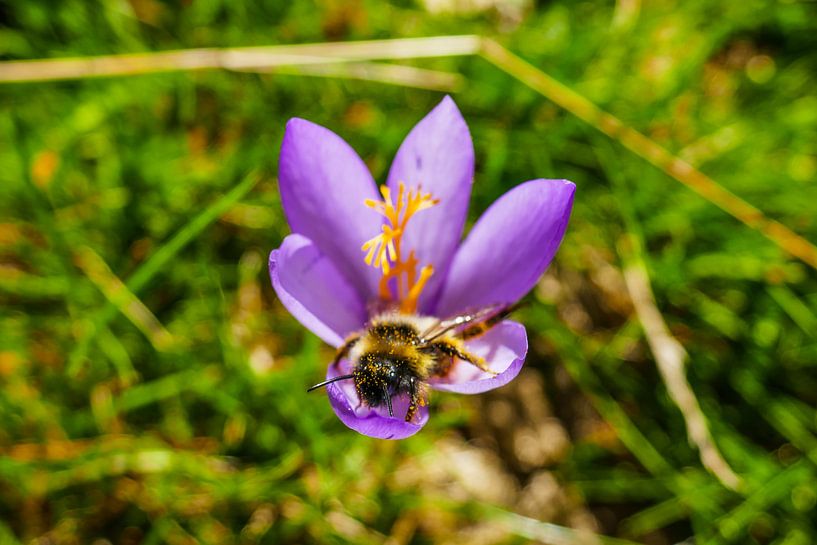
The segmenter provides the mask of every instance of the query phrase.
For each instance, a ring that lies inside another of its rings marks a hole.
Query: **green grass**
[[[570,227],[557,259],[518,317],[528,326],[531,349],[524,374],[502,390],[479,396],[434,395],[430,424],[417,436],[395,444],[361,437],[340,424],[322,395],[304,393],[322,374],[332,351],[288,316],[269,286],[266,257],[288,232],[276,188],[277,155],[287,118],[301,116],[336,130],[358,151],[381,182],[404,135],[443,95],[420,84],[286,73],[186,72],[0,85],[0,542],[110,543],[525,543],[588,543],[587,531],[614,543],[808,544],[817,541],[817,341],[817,271],[642,158],[650,151],[601,134],[598,120],[581,120],[542,94],[479,56],[406,61],[402,64],[462,75],[455,98],[469,124],[478,158],[470,221],[514,184],[536,177],[569,178],[579,186]],[[807,240],[817,243],[817,11],[813,2],[497,2],[498,8],[462,13],[431,13],[419,2],[258,2],[133,0],[129,2],[16,2],[0,8],[0,60],[12,60],[188,49],[468,34],[489,37],[676,155]],[[687,374],[718,447],[744,484],[732,491],[706,470],[687,438],[684,416],[668,396],[621,277],[633,240],[646,266],[661,316],[688,353]]]

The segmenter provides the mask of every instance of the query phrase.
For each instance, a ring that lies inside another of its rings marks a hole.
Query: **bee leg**
[[[513,312],[523,306],[522,302],[517,304],[509,305],[498,312],[485,321],[477,323],[467,327],[458,333],[457,337],[461,339],[470,339],[482,335],[506,318]]]
[[[471,353],[463,349],[457,352],[456,357],[473,365],[483,371],[495,377],[498,373],[491,370],[488,366],[487,362],[481,357],[477,355]]]
[[[387,387],[384,384],[383,389],[383,391],[386,399],[388,408],[389,416],[392,417],[394,416],[391,397]]]
[[[454,361],[454,354],[443,354],[442,357],[437,358],[436,362],[434,366],[431,370],[431,375],[442,377],[447,375],[453,365]]]
[[[471,353],[457,343],[447,339],[434,342],[428,347],[433,349],[438,353],[447,356],[456,357],[473,365],[483,371],[494,376],[498,374],[490,369],[484,359],[477,355]],[[438,376],[443,376],[450,370],[451,364],[451,360],[446,361],[440,361],[434,370],[434,374]]]
[[[331,365],[335,366],[344,358],[348,356],[349,352],[354,345],[360,340],[360,334],[353,334],[347,338],[345,342],[342,346],[337,349],[335,356]]]
[[[412,378],[409,387],[409,398],[410,402],[406,413],[405,420],[407,422],[411,422],[421,405],[424,405],[418,388],[414,378]]]

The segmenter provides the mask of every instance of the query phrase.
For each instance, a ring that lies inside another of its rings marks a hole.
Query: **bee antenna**
[[[341,380],[351,379],[355,377],[352,373],[348,375],[344,375],[335,377],[331,379],[326,380],[315,385],[309,388],[306,392],[310,392],[316,389]]]
[[[394,416],[392,406],[392,402],[391,397],[389,393],[388,389],[384,384],[383,388],[386,398],[389,412],[389,416],[392,417]]]

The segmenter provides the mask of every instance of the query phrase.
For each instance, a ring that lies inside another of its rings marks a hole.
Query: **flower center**
[[[422,194],[420,186],[415,190],[406,190],[405,183],[399,182],[397,197],[393,202],[391,189],[385,185],[379,188],[384,200],[365,199],[364,204],[384,216],[388,222],[383,223],[381,233],[364,243],[361,249],[366,252],[365,263],[381,270],[383,274],[379,287],[379,296],[386,301],[398,301],[401,313],[416,313],[418,299],[427,281],[434,271],[430,264],[424,266],[417,272],[418,261],[412,249],[405,259],[401,251],[402,236],[405,232],[408,221],[417,213],[432,207],[440,202],[429,193]]]

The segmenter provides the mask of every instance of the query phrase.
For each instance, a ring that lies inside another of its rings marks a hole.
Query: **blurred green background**
[[[403,65],[453,74],[337,74],[309,75],[305,69],[183,72],[0,85],[0,542],[49,544],[260,543],[669,543],[806,544],[817,542],[817,276],[815,270],[609,138],[478,56],[404,61]],[[207,47],[230,47],[463,34],[491,37],[658,143],[807,239],[817,241],[817,5],[812,1],[610,1],[456,0],[376,1],[7,1],[0,4],[0,60],[55,58]],[[519,317],[528,327],[531,349],[525,370],[513,384],[482,396],[433,395],[431,421],[419,435],[399,443],[369,439],[344,428],[321,394],[306,395],[305,388],[322,378],[332,351],[288,316],[268,284],[267,257],[287,233],[276,185],[277,155],[287,118],[302,116],[339,132],[361,155],[381,182],[404,135],[447,91],[452,93],[471,128],[478,159],[470,221],[511,186],[535,177],[570,178],[578,187],[574,213],[562,249]],[[706,470],[660,375],[622,274],[632,263],[645,266],[663,319],[688,353],[687,376],[723,457],[743,481],[734,491]]]

